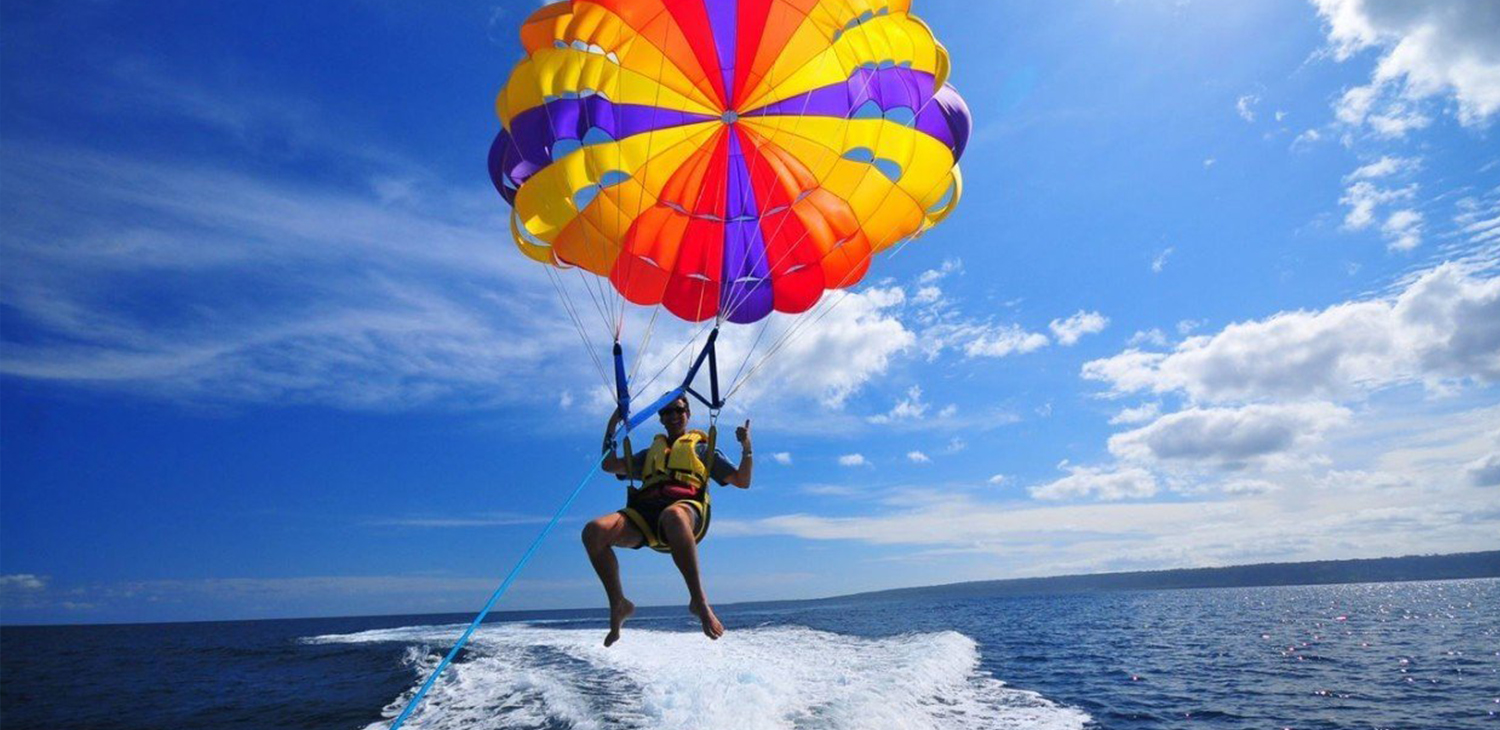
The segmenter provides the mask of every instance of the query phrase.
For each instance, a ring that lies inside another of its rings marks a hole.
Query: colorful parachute
[[[521,250],[536,261],[605,276],[624,299],[640,305],[661,305],[681,319],[756,322],[774,310],[793,314],[813,307],[825,290],[850,287],[864,276],[873,254],[910,239],[942,220],[955,206],[962,186],[957,165],[969,135],[970,117],[961,97],[947,83],[949,56],[904,0],[572,0],[543,7],[520,30],[527,57],[516,66],[495,104],[503,127],[492,145],[488,164],[495,187],[512,206],[512,231]]]

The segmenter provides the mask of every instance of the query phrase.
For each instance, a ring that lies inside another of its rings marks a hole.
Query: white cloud
[[[1064,320],[1053,319],[1049,324],[1049,328],[1061,346],[1070,346],[1076,343],[1082,336],[1103,331],[1108,325],[1110,320],[1106,317],[1097,312],[1081,310]]]
[[[907,457],[911,462],[920,464],[931,463],[931,458],[921,451],[915,450],[908,452]]]
[[[1344,177],[1345,183],[1360,180],[1378,179],[1398,174],[1408,173],[1419,169],[1423,159],[1416,157],[1411,158],[1386,155],[1371,163],[1362,166]]]
[[[888,413],[872,416],[867,419],[870,423],[883,424],[920,418],[927,412],[929,405],[922,400],[922,392],[920,386],[914,384],[908,390],[904,397],[898,401]]]
[[[1009,483],[1013,479],[1008,475],[1001,473],[993,475],[986,480],[988,485],[1000,486]]]
[[[1136,407],[1123,409],[1109,420],[1109,424],[1114,425],[1143,423],[1153,419],[1160,415],[1160,403],[1151,402]]]
[[[1186,335],[1202,327],[1206,323],[1202,320],[1184,319],[1176,322],[1175,329],[1179,335]]]
[[[1174,247],[1167,247],[1156,255],[1153,259],[1151,265],[1151,270],[1155,273],[1162,273],[1168,259],[1174,251]],[[1212,163],[1212,160],[1208,160],[1205,164],[1207,165]]]
[[[1018,324],[990,324],[967,322],[943,322],[924,329],[921,334],[921,348],[926,353],[929,360],[933,360],[945,349],[958,349],[968,358],[987,357],[999,358],[1015,354],[1025,354],[1046,347],[1050,342],[1049,338],[1042,334],[1027,331]]]
[[[1377,207],[1391,202],[1409,200],[1415,197],[1418,187],[1415,183],[1401,188],[1381,188],[1366,180],[1360,180],[1349,184],[1339,202],[1349,208],[1344,220],[1344,226],[1351,230],[1362,230],[1375,221]]]
[[[855,453],[838,456],[838,462],[841,466],[850,467],[866,466],[870,464],[862,454]]]
[[[921,286],[913,297],[913,302],[919,304],[928,304],[936,302],[942,298],[942,289],[936,286]]]
[[[1500,405],[1455,411],[1453,401],[1425,401],[1422,414],[1372,403],[1344,427],[1328,430],[1321,448],[1329,459],[1307,467],[1266,471],[1251,460],[1243,470],[1221,473],[1157,468],[1158,462],[1121,462],[1082,467],[1061,463],[1061,479],[1031,487],[1048,500],[1029,504],[1014,489],[958,490],[938,501],[927,493],[889,493],[863,503],[870,512],[834,515],[788,514],[740,523],[726,521],[724,534],[763,536],[779,533],[812,540],[845,540],[868,544],[925,547],[900,553],[919,572],[940,559],[948,566],[971,554],[975,573],[950,580],[1298,560],[1310,560],[1491,549],[1500,523],[1500,491],[1455,478],[1496,451],[1493,433],[1500,427]],[[1176,493],[1172,500],[1149,499],[1168,491]]]
[[[1083,365],[1083,378],[1108,383],[1114,394],[1182,392],[1197,401],[1212,402],[1357,396],[1403,383],[1425,382],[1437,388],[1444,381],[1500,381],[1500,277],[1484,278],[1447,263],[1420,275],[1394,298],[1344,302],[1319,311],[1283,312],[1262,320],[1232,324],[1215,335],[1191,337],[1166,354],[1131,350]]]
[[[1399,251],[1407,251],[1417,247],[1421,242],[1423,215],[1415,210],[1405,209],[1396,211],[1390,215],[1382,226],[1381,232],[1389,240],[1388,249]]]
[[[4,153],[11,224],[0,238],[5,254],[3,298],[12,320],[46,336],[6,343],[0,370],[13,376],[183,400],[317,403],[355,409],[380,409],[436,402],[461,407],[486,407],[499,400],[533,400],[541,390],[516,373],[540,372],[543,364],[572,373],[579,362],[576,336],[544,323],[557,308],[539,267],[495,247],[495,231],[503,229],[503,218],[488,200],[442,200],[450,191],[428,190],[430,207],[381,203],[367,192],[327,188],[307,189],[226,169],[202,169],[67,149],[9,146]],[[122,293],[151,290],[152,308],[120,306]],[[508,316],[517,306],[540,313],[535,319]]]
[[[1057,468],[1067,471],[1068,475],[1051,482],[1031,488],[1030,493],[1034,498],[1042,500],[1059,500],[1092,497],[1108,501],[1155,496],[1159,489],[1156,477],[1149,471],[1138,466],[1090,467],[1072,465],[1065,461]]]
[[[1257,95],[1247,94],[1239,97],[1236,102],[1236,111],[1239,116],[1247,122],[1254,122],[1256,117],[1254,107],[1260,100]]]
[[[1322,140],[1323,135],[1318,129],[1307,129],[1298,135],[1293,141],[1291,147],[1295,150],[1301,149],[1316,143]]]
[[[1127,345],[1131,347],[1136,347],[1144,344],[1148,344],[1160,347],[1164,347],[1168,345],[1168,340],[1164,332],[1159,329],[1154,328],[1149,330],[1135,332],[1128,341]]]
[[[1108,442],[1109,451],[1119,459],[1144,463],[1157,462],[1239,468],[1247,463],[1305,450],[1319,443],[1327,430],[1347,423],[1352,415],[1347,409],[1327,403],[1314,402],[1298,404],[1257,404],[1236,408],[1194,408],[1162,416],[1148,426],[1112,436]]]
[[[918,283],[922,285],[929,285],[950,275],[962,272],[962,260],[955,258],[944,260],[939,268],[927,270],[918,276]]]
[[[1465,125],[1481,125],[1500,109],[1500,6],[1488,0],[1313,0],[1326,25],[1336,58],[1342,61],[1367,48],[1379,48],[1380,56],[1369,84],[1348,91],[1338,105],[1343,120],[1354,125],[1366,120],[1378,103],[1397,104],[1450,95],[1456,102],[1458,120]]]
[[[1386,155],[1353,171],[1344,177],[1345,189],[1339,202],[1348,208],[1344,220],[1344,227],[1350,230],[1359,230],[1369,227],[1380,215],[1380,207],[1393,202],[1414,200],[1419,187],[1414,183],[1401,187],[1381,187],[1375,182],[1383,179],[1408,175],[1421,167],[1423,159],[1416,157],[1402,157]],[[1381,232],[1388,242],[1388,248],[1394,251],[1410,250],[1421,243],[1422,214],[1409,208],[1396,211],[1387,216],[1381,227]]]
[[[772,459],[777,463],[783,465],[792,465],[792,454],[789,452],[775,452],[771,454]]]
[[[968,445],[966,441],[959,437],[952,437],[942,452],[948,454],[954,454],[962,451],[966,449]]]
[[[719,336],[718,355],[722,376],[730,377],[744,361],[743,387],[734,395],[738,405],[815,402],[825,410],[840,408],[852,394],[887,370],[893,359],[916,343],[916,335],[902,323],[898,312],[907,299],[900,287],[870,287],[859,291],[830,292],[811,311],[793,316],[772,313],[762,334],[759,326],[724,328]],[[666,383],[685,374],[690,362],[679,353],[697,350],[687,344],[696,328],[672,324],[666,334],[658,323],[658,332],[640,369],[642,373],[662,373]],[[826,367],[830,362],[838,362],[840,367]]]

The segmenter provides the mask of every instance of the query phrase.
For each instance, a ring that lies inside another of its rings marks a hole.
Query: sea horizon
[[[1005,578],[899,587],[807,598],[728,601],[714,604],[715,608],[730,609],[770,608],[847,601],[901,600],[911,594],[970,593],[964,597],[991,595],[1028,596],[1065,595],[1087,593],[1340,585],[1436,582],[1493,579],[1500,578],[1500,550],[1459,553],[1276,563],[1252,563],[1224,566],[1056,575],[1018,578]],[[1057,581],[1169,575],[1210,575],[1249,568],[1301,568],[1331,565],[1346,571],[1356,566],[1375,564],[1393,565],[1401,561],[1451,561],[1470,559],[1483,559],[1490,568],[1489,572],[1475,571],[1465,575],[1400,577],[1377,579],[1334,579],[1276,582],[1270,581],[1183,585],[1145,585],[1114,587],[1063,588],[1042,586],[1031,590],[982,592],[984,588]],[[9,622],[0,617],[0,627],[141,626],[258,622],[453,617],[467,623],[473,616],[476,611],[364,613],[243,618],[210,618],[163,621],[35,622]],[[608,614],[607,604],[590,607],[576,607],[492,610],[485,623],[524,620],[544,613],[546,617],[586,619]],[[681,609],[681,603],[640,603],[636,609],[645,613]]]

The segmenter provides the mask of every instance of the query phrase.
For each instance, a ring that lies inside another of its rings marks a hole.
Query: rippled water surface
[[[953,600],[885,601],[726,607],[720,613],[731,633],[714,644],[700,636],[680,609],[642,611],[613,650],[600,647],[604,624],[592,614],[513,614],[483,629],[407,726],[415,728],[800,728],[823,730],[885,728],[1148,728],[1186,726],[1225,728],[1500,728],[1500,580],[1189,590]],[[462,616],[419,616],[106,627],[14,628],[0,629],[0,724],[7,728],[229,729],[296,728],[383,728],[461,629]]]

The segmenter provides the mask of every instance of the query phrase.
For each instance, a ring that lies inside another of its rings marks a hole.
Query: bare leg
[[[643,538],[622,514],[614,513],[596,519],[584,527],[582,539],[590,560],[604,587],[610,604],[610,629],[604,641],[604,646],[609,647],[619,639],[622,625],[634,612],[635,605],[624,597],[620,579],[618,562],[613,549],[615,545],[625,546],[636,545]]]
[[[725,630],[707,602],[700,581],[696,543],[693,536],[694,518],[693,508],[685,504],[676,504],[663,513],[659,524],[664,536],[670,547],[674,562],[683,576],[690,594],[689,610],[699,618],[705,635],[712,639],[721,637]]]

